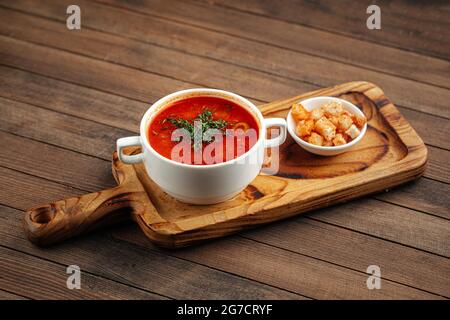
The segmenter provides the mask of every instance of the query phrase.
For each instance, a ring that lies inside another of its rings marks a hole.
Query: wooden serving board
[[[272,176],[261,174],[240,194],[233,199],[217,205],[200,206],[181,203],[161,191],[147,176],[143,165],[125,165],[118,160],[116,153],[113,154],[113,173],[119,185],[115,188],[35,207],[26,212],[24,224],[29,239],[36,244],[45,245],[51,244],[103,225],[130,218],[137,222],[150,240],[163,247],[174,248],[185,246],[207,239],[224,236],[254,226],[286,218],[300,213],[341,202],[389,188],[421,176],[424,171],[427,160],[427,150],[422,140],[378,86],[366,82],[352,82],[315,91],[291,98],[270,103],[259,107],[266,117],[285,117],[293,102],[315,96],[336,96],[350,101],[362,109],[368,120],[368,130],[363,140],[346,153],[331,157],[316,156],[306,152],[289,137],[280,150],[280,169],[277,175]],[[128,153],[139,152],[136,148],[129,148]]]

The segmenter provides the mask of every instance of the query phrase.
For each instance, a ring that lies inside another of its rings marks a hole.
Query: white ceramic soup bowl
[[[296,135],[296,123],[292,116],[291,111],[288,113],[287,120],[288,132],[296,142],[296,143],[309,152],[319,155],[326,156],[331,156],[343,153],[359,142],[365,134],[367,129],[367,123],[365,123],[359,135],[353,140],[346,144],[338,146],[330,146],[328,147],[315,145],[307,142]],[[357,107],[353,104],[345,100],[333,97],[322,96],[320,97],[315,97],[299,101],[308,112],[319,108],[325,104],[333,101],[340,102],[345,110],[349,111],[351,113],[361,117],[365,117],[364,113]]]
[[[179,91],[162,98],[153,104],[145,113],[140,123],[140,136],[122,138],[117,140],[117,152],[120,160],[126,164],[144,163],[148,176],[166,193],[183,202],[194,204],[212,204],[225,201],[233,197],[243,190],[260,172],[264,158],[264,149],[281,145],[286,140],[286,129],[287,125],[285,119],[279,118],[264,119],[258,108],[248,100],[234,93],[216,89],[199,88]],[[257,142],[247,152],[236,158],[225,162],[207,165],[186,164],[174,161],[159,154],[150,144],[147,137],[148,126],[157,113],[177,101],[198,96],[209,96],[222,98],[236,103],[250,112],[257,119],[259,133]],[[276,138],[266,139],[266,128],[278,126],[281,132]],[[142,153],[135,155],[125,155],[123,149],[130,146],[142,146]]]

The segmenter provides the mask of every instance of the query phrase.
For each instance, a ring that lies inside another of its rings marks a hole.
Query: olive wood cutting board
[[[427,160],[427,150],[422,140],[378,86],[367,82],[351,82],[259,106],[265,117],[285,117],[293,102],[316,96],[335,96],[350,101],[362,109],[368,120],[368,130],[363,139],[346,153],[330,157],[323,157],[310,154],[297,145],[290,136],[279,150],[280,159],[279,172],[275,175],[260,174],[246,189],[233,199],[220,204],[203,206],[181,203],[163,192],[148,177],[142,164],[125,166],[113,153],[112,170],[118,186],[114,188],[35,207],[26,212],[24,222],[26,233],[31,241],[40,245],[48,245],[104,225],[128,219],[135,220],[150,240],[163,247],[174,248],[185,246],[204,240],[228,235],[244,229],[293,216],[304,212],[342,202],[389,188],[417,178],[423,174]],[[126,151],[130,153],[138,152],[138,148],[131,148]]]

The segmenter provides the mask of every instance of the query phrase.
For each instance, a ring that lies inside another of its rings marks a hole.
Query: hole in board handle
[[[54,217],[56,213],[56,211],[54,207],[50,205],[46,205],[41,207],[32,209],[30,213],[30,220],[38,224],[46,224],[50,222]]]

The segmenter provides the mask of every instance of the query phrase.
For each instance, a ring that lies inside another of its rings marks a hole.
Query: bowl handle
[[[264,119],[264,124],[265,122],[266,130],[268,128],[277,126],[280,127],[280,133],[277,137],[265,140],[265,147],[268,148],[277,147],[284,143],[286,139],[287,123],[285,119],[281,118],[266,118],[268,119]]]
[[[117,142],[117,153],[120,160],[121,161],[126,164],[134,164],[141,163],[143,160],[143,154],[141,153],[134,155],[127,155],[123,153],[123,149],[127,147],[134,146],[142,146],[141,140],[140,136],[134,136],[130,137],[127,137],[118,139]]]

